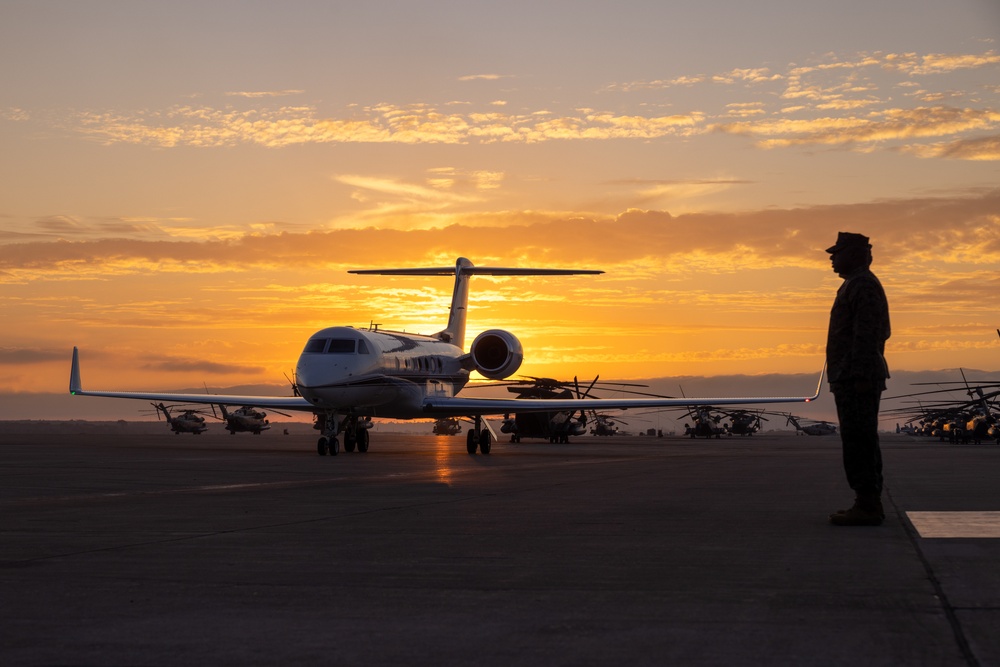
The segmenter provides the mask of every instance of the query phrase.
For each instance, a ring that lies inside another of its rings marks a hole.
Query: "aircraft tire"
[[[478,439],[475,430],[469,430],[467,434],[467,450],[469,454],[475,454],[477,450],[478,444]]]
[[[323,456],[327,456],[328,444],[328,440],[325,436],[319,438],[317,444],[317,449],[318,455]]]
[[[344,443],[344,450],[348,453],[354,452],[356,444],[356,439],[347,434]]]
[[[330,437],[329,452],[331,456],[338,456],[340,449],[340,445],[339,440],[335,437],[331,438]]]
[[[357,440],[357,449],[359,453],[364,453],[368,452],[370,439],[369,434],[367,430],[361,430],[358,435]]]
[[[482,430],[479,440],[479,447],[481,452],[486,455],[490,454],[491,449],[492,439],[491,435],[489,431],[485,429]]]

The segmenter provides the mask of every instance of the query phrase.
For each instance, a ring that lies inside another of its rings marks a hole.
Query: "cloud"
[[[459,77],[458,80],[463,82],[481,80],[493,81],[508,78],[514,78],[513,75],[493,74],[476,74],[474,75],[467,75]]]
[[[392,220],[379,221],[382,228],[246,234],[239,238],[198,241],[159,241],[116,239],[20,243],[0,246],[0,268],[7,281],[34,280],[45,281],[156,272],[244,273],[270,267],[356,267],[365,257],[344,254],[343,248],[379,248],[378,263],[411,265],[432,259],[440,264],[441,248],[460,248],[472,258],[527,258],[532,262],[572,265],[583,263],[632,265],[639,260],[651,259],[650,272],[669,275],[686,272],[696,265],[711,273],[758,267],[824,267],[827,261],[822,252],[846,220],[873,237],[880,263],[906,270],[948,265],[988,267],[1000,262],[1000,190],[969,195],[738,213],[701,213],[674,216],[664,211],[631,209],[614,217],[574,217],[546,212],[445,213],[439,228],[407,231],[392,228]],[[357,177],[342,177],[345,182],[380,193],[421,200],[450,202],[452,195],[432,187]],[[703,187],[727,187],[739,181],[708,181]],[[673,186],[670,182],[649,182],[650,189]]]
[[[56,362],[65,363],[68,357],[64,350],[58,350],[35,348],[13,347],[0,347],[0,366],[13,366],[30,365],[38,363]]]
[[[452,145],[586,141],[684,139],[706,132],[752,137],[762,150],[817,146],[839,146],[859,150],[896,150],[927,158],[996,160],[990,142],[970,135],[994,130],[1000,123],[1000,112],[981,96],[997,94],[988,84],[969,91],[937,88],[940,74],[998,67],[1000,54],[992,50],[977,54],[861,53],[842,59],[829,55],[824,62],[788,65],[784,72],[762,67],[735,68],[715,74],[684,75],[670,79],[611,84],[602,93],[634,93],[678,86],[707,85],[737,86],[746,99],[724,101],[718,109],[692,109],[669,114],[635,113],[616,105],[615,112],[581,104],[570,112],[547,109],[507,110],[507,100],[492,100],[479,109],[470,104],[375,104],[351,107],[345,115],[322,115],[315,106],[278,104],[271,101],[302,90],[227,92],[234,104],[223,106],[181,104],[164,110],[112,111],[79,113],[74,124],[79,133],[107,145],[123,143],[168,148],[182,147],[217,148],[244,145],[274,148],[306,144],[439,144]],[[920,100],[925,106],[907,108],[893,102],[899,89],[911,89],[902,99]],[[460,77],[463,81],[496,80],[510,75],[483,73]],[[7,117],[21,117],[11,109]],[[241,100],[257,103],[248,108]]]
[[[915,139],[949,136],[969,132],[990,130],[1000,126],[1000,111],[936,106],[911,109],[889,109],[862,117],[827,117],[801,120],[785,119],[723,123],[712,126],[714,131],[730,134],[758,137],[757,145],[764,148],[774,148],[809,145],[856,145]]]
[[[1000,54],[991,50],[981,54],[927,54],[922,56],[913,53],[899,54],[887,54],[884,59],[884,67],[893,68],[910,75],[930,75],[947,73],[963,69],[975,69],[1000,64]]]
[[[303,336],[332,322],[365,325],[372,321],[424,334],[439,329],[450,297],[450,282],[411,278],[350,276],[347,269],[383,266],[448,266],[461,254],[478,264],[599,268],[608,273],[584,279],[533,281],[477,277],[474,319],[478,328],[512,328],[532,351],[533,375],[597,366],[620,376],[681,371],[706,374],[810,367],[821,356],[824,322],[838,282],[824,251],[840,230],[861,231],[872,238],[878,275],[886,286],[894,318],[893,362],[902,368],[944,363],[951,340],[955,350],[995,330],[996,295],[1000,290],[1000,189],[945,196],[735,213],[672,214],[661,210],[631,209],[614,216],[593,217],[538,211],[444,213],[448,226],[412,230],[384,227],[248,234],[238,238],[177,241],[115,238],[0,244],[0,282],[17,287],[4,290],[3,305],[10,332],[38,332],[28,343],[9,337],[0,362],[13,370],[3,387],[64,386],[66,368],[48,363],[66,358],[45,351],[74,345],[106,351],[108,363],[91,365],[92,385],[169,386],[180,375],[224,377],[278,378],[301,348]],[[431,197],[435,187],[406,185],[400,197]],[[429,178],[467,177],[458,168],[442,167],[428,174]],[[371,182],[385,198],[398,191],[399,182]]]
[[[843,146],[868,151],[878,148],[898,150],[893,141],[908,140],[907,152],[924,157],[949,157],[955,159],[995,160],[987,142],[965,144],[971,133],[988,131],[996,127],[999,119],[997,106],[982,98],[982,91],[995,96],[996,88],[985,84],[969,90],[939,89],[941,75],[959,71],[998,69],[1000,54],[991,50],[983,53],[933,54],[869,52],[842,58],[829,54],[824,61],[808,64],[789,64],[783,72],[765,68],[739,68],[710,75],[683,76],[670,79],[628,82],[607,86],[604,93],[631,93],[689,85],[742,85],[745,94],[757,96],[754,100],[727,103],[724,110],[703,112],[709,128],[719,132],[760,138],[756,145],[765,149],[804,147],[816,145]],[[904,109],[893,101],[897,89],[915,88],[905,95],[930,106]],[[924,139],[950,138],[955,142],[952,150],[950,145],[925,147]],[[776,108],[773,100],[779,100],[782,106]]]
[[[584,114],[559,117],[548,113],[507,114],[501,111],[459,113],[442,111],[428,104],[399,105],[381,104],[363,109],[361,118],[321,118],[313,107],[288,107],[251,109],[175,106],[164,112],[142,111],[130,115],[110,112],[80,114],[77,131],[106,145],[122,143],[169,148],[185,146],[211,148],[248,144],[274,148],[299,144],[345,143],[454,144],[506,142],[534,143],[543,141],[636,138],[646,139],[673,135],[702,123],[705,114],[694,112],[664,116],[624,115],[586,110]]]
[[[32,116],[30,112],[24,109],[17,107],[9,107],[0,109],[0,119],[15,122],[23,122],[31,120]]]
[[[912,154],[922,158],[944,158],[968,160],[995,161],[1000,160],[1000,135],[925,145],[911,145],[900,147],[900,151]]]
[[[165,357],[158,360],[140,364],[140,368],[145,370],[187,374],[200,373],[217,375],[240,374],[248,374],[255,375],[266,370],[263,366],[259,366],[211,362],[203,359],[195,359],[179,357]]]
[[[268,98],[289,96],[303,94],[305,90],[293,90],[274,91],[252,91],[230,92],[225,93],[226,96],[242,97],[251,99]]]
[[[710,80],[714,83],[731,84],[738,82],[761,83],[779,81],[785,78],[782,74],[772,74],[768,68],[746,68],[744,69],[735,69],[725,73],[712,76]]]
[[[397,179],[380,178],[357,175],[340,175],[333,178],[338,182],[364,190],[412,201],[432,202],[436,204],[473,201],[473,199],[451,191],[454,182],[454,178],[443,178],[439,177],[431,179],[432,186],[425,186],[401,181]]]
[[[717,178],[710,179],[664,180],[632,179],[615,181],[610,184],[616,186],[628,186],[630,190],[627,198],[633,207],[646,206],[652,207],[658,204],[662,206],[671,207],[677,201],[703,197],[719,193],[738,185],[745,185],[752,182],[742,179]]]

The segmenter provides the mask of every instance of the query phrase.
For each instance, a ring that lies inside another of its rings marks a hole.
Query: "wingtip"
[[[825,378],[825,374],[827,369],[827,365],[828,364],[824,363],[819,378],[817,386],[815,395],[810,399],[810,401],[818,399],[822,391],[822,386]]]
[[[82,389],[80,377],[79,358],[78,348],[74,346],[73,350],[70,381],[69,390],[70,395],[74,395],[82,393]]]

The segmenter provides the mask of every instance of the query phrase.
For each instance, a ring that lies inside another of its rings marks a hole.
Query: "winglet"
[[[79,364],[78,354],[78,350],[76,346],[74,346],[73,351],[69,391],[71,395],[82,394],[83,392],[81,384]]]
[[[805,399],[805,402],[811,402],[819,398],[821,391],[823,382],[825,378],[826,364],[825,362],[821,372],[815,394],[811,397]]]

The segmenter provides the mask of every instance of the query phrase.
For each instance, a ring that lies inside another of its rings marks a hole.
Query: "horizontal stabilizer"
[[[349,270],[351,274],[413,276],[454,276],[455,280],[447,327],[434,335],[441,340],[446,341],[464,349],[468,297],[469,293],[469,278],[474,275],[505,276],[550,276],[603,274],[601,270],[577,269],[495,267],[477,267],[467,258],[459,257],[454,266],[447,267],[399,268]]]
[[[463,266],[461,272],[465,275],[520,276],[543,275],[585,275],[604,274],[603,270],[533,268]],[[382,269],[352,270],[347,272],[353,274],[386,275],[439,276],[447,276],[456,274],[456,267],[428,267],[426,268],[404,268]]]

